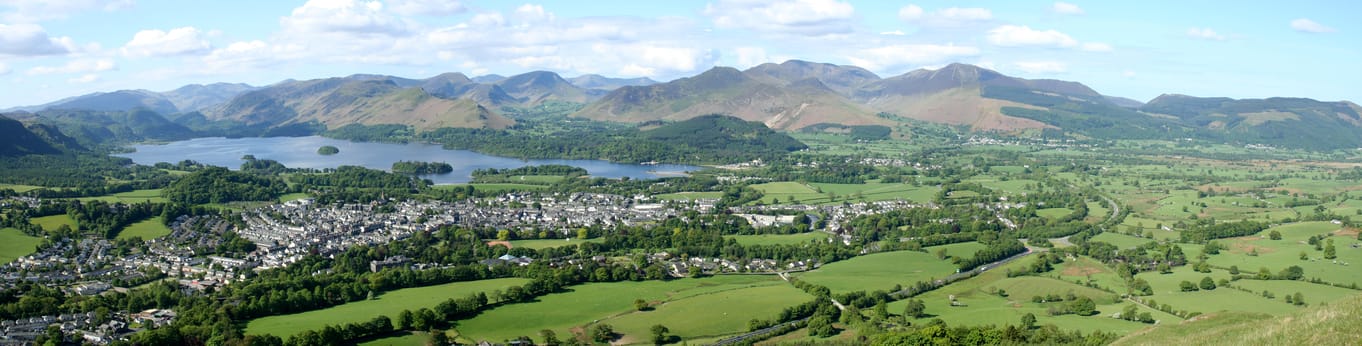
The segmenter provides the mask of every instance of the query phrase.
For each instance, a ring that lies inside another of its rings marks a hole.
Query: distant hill
[[[669,123],[650,130],[642,131],[641,136],[646,139],[670,145],[686,147],[710,153],[719,153],[730,152],[734,155],[746,155],[770,153],[783,153],[808,148],[805,144],[785,134],[774,131],[759,122],[749,122],[735,117],[719,115],[705,115],[674,123]]]
[[[1201,129],[1217,132],[1248,142],[1317,149],[1346,147],[1353,148],[1362,147],[1362,108],[1350,102],[1324,102],[1302,98],[1278,98],[1237,100],[1225,98],[1203,98],[1181,95],[1161,95],[1139,108],[1143,112],[1174,117],[1184,124]]]
[[[514,122],[495,113],[473,101],[465,99],[448,99],[436,97],[420,88],[404,88],[387,79],[357,78],[331,78],[321,80],[299,81],[282,83],[246,93],[227,103],[204,112],[207,120],[230,120],[252,125],[264,124],[274,126],[315,122],[332,129],[351,124],[395,124],[410,125],[420,129],[431,129],[443,127],[490,128],[505,128]]]
[[[50,134],[49,139],[65,147],[72,147],[72,140],[82,147],[90,148],[113,142],[131,142],[149,140],[178,140],[196,137],[195,131],[167,119],[158,113],[145,109],[136,109],[129,111],[52,110],[42,111],[35,114],[31,121],[39,126],[48,126],[59,131],[43,131]]]
[[[645,86],[659,83],[647,77],[631,78],[611,78],[593,74],[588,74],[568,79],[572,84],[581,88],[607,91],[616,89],[625,86]]]
[[[63,100],[37,107],[36,111],[53,109],[62,110],[120,111],[124,111],[141,108],[164,114],[178,113],[178,108],[165,97],[157,93],[143,90],[121,90],[107,93],[94,93]]]
[[[856,90],[867,84],[880,80],[880,77],[871,72],[860,67],[811,62],[796,60],[790,60],[779,64],[767,63],[750,68],[742,73],[748,76],[766,83],[781,85],[787,85],[809,79],[815,79],[830,89],[845,97],[851,97]]]
[[[574,85],[555,73],[544,71],[535,71],[508,77],[494,83],[507,94],[517,99],[523,105],[537,105],[547,101],[561,101],[583,103],[596,99],[596,97],[583,88]]]
[[[214,83],[206,85],[196,84],[187,85],[173,90],[159,93],[173,105],[178,112],[188,112],[197,111],[224,103],[241,94],[258,88],[250,85],[238,83]],[[165,115],[171,113],[160,112]]]
[[[717,67],[696,76],[648,86],[628,86],[615,89],[596,102],[588,105],[573,116],[602,120],[638,122],[656,120],[683,120],[708,114],[727,114],[749,121],[757,121],[776,129],[795,129],[818,123],[835,123],[853,125],[883,124],[887,121],[874,115],[870,109],[849,101],[816,79],[809,78],[783,85],[763,82],[733,68]]]

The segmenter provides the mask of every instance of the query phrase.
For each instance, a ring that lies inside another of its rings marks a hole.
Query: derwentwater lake
[[[650,165],[615,163],[599,160],[534,159],[526,160],[482,154],[466,150],[446,150],[439,145],[415,143],[404,144],[353,142],[316,136],[303,137],[230,138],[214,137],[193,139],[162,144],[142,144],[131,146],[136,152],[115,154],[143,165],[153,165],[159,162],[176,163],[185,160],[192,160],[203,164],[226,167],[234,170],[240,167],[243,155],[252,155],[256,158],[274,160],[290,168],[333,168],[349,165],[389,171],[394,162],[403,161],[446,162],[453,167],[452,173],[420,176],[437,184],[464,183],[471,180],[471,172],[478,169],[495,168],[500,169],[552,164],[575,166],[586,169],[593,177],[647,179],[676,175],[701,169],[695,166],[662,164]],[[328,145],[338,148],[340,153],[332,155],[317,154],[318,148]]]

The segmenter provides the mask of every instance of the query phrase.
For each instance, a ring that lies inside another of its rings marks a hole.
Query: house
[[[397,256],[389,257],[382,260],[370,262],[370,268],[372,272],[377,272],[389,268],[398,268],[410,262],[410,260],[404,256]]]

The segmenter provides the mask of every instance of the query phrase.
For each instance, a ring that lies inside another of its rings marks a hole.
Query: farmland
[[[136,237],[147,240],[156,238],[170,234],[171,230],[165,226],[163,219],[158,216],[153,218],[134,223],[126,227],[117,234],[117,239],[128,239]]]
[[[20,257],[25,256],[34,252],[36,247],[43,239],[24,234],[17,229],[11,228],[4,228],[0,230],[0,263],[9,263]]]

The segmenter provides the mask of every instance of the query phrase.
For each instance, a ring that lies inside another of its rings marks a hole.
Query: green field
[[[1036,210],[1036,215],[1044,218],[1055,219],[1066,216],[1073,213],[1075,211],[1073,209],[1065,208],[1046,208]]]
[[[40,186],[25,185],[13,184],[0,184],[0,189],[9,189],[14,191],[20,193],[31,191],[37,189],[44,188]]]
[[[489,292],[527,283],[530,280],[518,278],[506,278],[465,282],[459,282],[433,286],[403,289],[385,293],[372,300],[353,302],[325,309],[287,315],[272,316],[251,320],[245,328],[245,333],[258,335],[271,334],[286,338],[291,335],[304,331],[320,329],[327,325],[334,325],[368,321],[380,315],[387,315],[395,321],[399,313],[404,310],[416,310],[422,308],[431,308],[448,299],[461,298],[480,292]]]
[[[157,203],[162,203],[166,201],[162,195],[160,189],[149,189],[147,190],[137,190],[96,197],[90,197],[78,198],[79,200],[84,201],[98,200],[110,203],[124,203],[128,204],[148,202]]]
[[[811,204],[820,204],[850,202],[854,203],[859,202],[895,200],[905,200],[922,203],[930,202],[936,191],[936,187],[932,186],[915,187],[911,185],[891,183],[839,184],[823,183],[774,182],[754,185],[750,187],[763,192],[764,196],[760,201],[766,204],[775,204],[788,203],[792,197],[796,203]]]
[[[381,338],[358,343],[361,346],[424,346],[430,338],[429,332],[410,332],[398,335]]]
[[[42,242],[41,238],[30,236],[14,228],[4,228],[0,230],[0,263],[9,263],[20,257],[28,255],[36,251],[36,246]]]
[[[1105,232],[1091,238],[1092,241],[1098,241],[1108,243],[1116,246],[1121,249],[1127,249],[1136,247],[1143,244],[1152,242],[1155,240],[1144,238],[1136,237],[1128,235],[1109,232]]]
[[[288,193],[290,194],[285,194],[279,197],[278,201],[282,203],[287,202],[295,200],[307,198],[312,197],[306,193]]]
[[[529,336],[538,339],[538,331],[545,329],[555,330],[560,339],[570,337],[572,330],[599,320],[616,326],[618,331],[643,343],[647,335],[638,336],[640,325],[644,331],[661,318],[672,317],[665,322],[675,335],[700,336],[714,334],[729,334],[745,331],[746,322],[753,318],[773,318],[783,307],[807,301],[810,297],[773,275],[730,275],[704,278],[637,282],[591,283],[570,287],[568,291],[540,297],[537,302],[508,305],[496,308],[468,320],[455,322],[460,341],[470,343],[482,340],[499,342],[521,336]],[[633,303],[636,298],[654,303],[656,310],[636,313]],[[693,314],[703,314],[706,318],[676,318]]]
[[[577,238],[565,239],[539,239],[517,240],[509,241],[513,247],[521,247],[535,249],[540,249],[557,247],[587,243],[600,243],[604,238],[599,238],[581,239]]]
[[[838,293],[862,290],[866,291],[889,290],[896,284],[906,287],[917,282],[943,278],[955,272],[957,267],[950,262],[939,259],[932,254],[912,251],[898,251],[866,255],[825,265],[818,269],[795,275],[800,279],[811,283],[827,286],[833,293]]]
[[[58,214],[60,215],[55,215],[35,218],[31,219],[31,223],[41,226],[44,230],[51,231],[58,229],[61,225],[65,225],[73,229],[77,229],[77,225],[76,221],[66,214]]]
[[[149,240],[168,235],[172,232],[164,223],[163,219],[158,216],[129,225],[119,232],[116,239],[128,239],[134,237],[139,237],[144,240]]]
[[[805,233],[782,235],[767,234],[759,235],[733,235],[725,237],[735,239],[740,245],[771,245],[794,244],[803,244],[812,241],[824,241],[831,236],[827,233],[819,232],[809,232]]]

